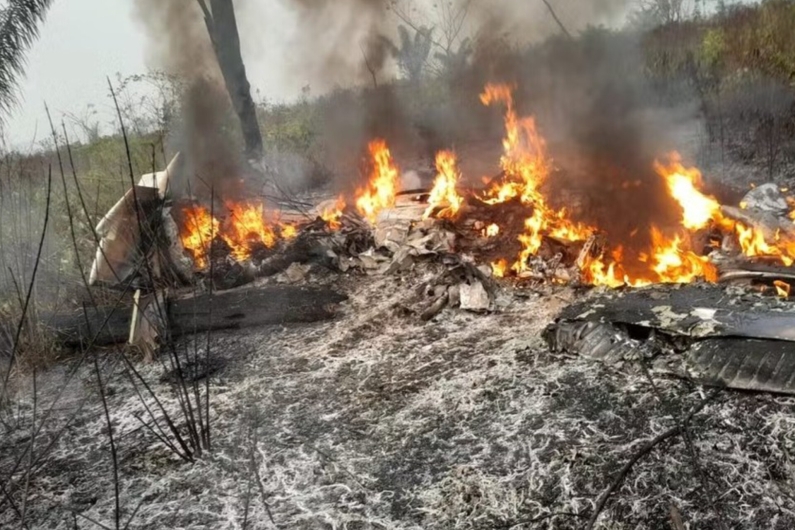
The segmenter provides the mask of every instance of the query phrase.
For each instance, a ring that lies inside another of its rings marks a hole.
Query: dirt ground
[[[218,529],[407,529],[584,528],[597,498],[642,445],[675,424],[709,392],[693,383],[652,374],[652,380],[631,364],[616,370],[582,359],[548,353],[539,333],[571,299],[588,295],[565,289],[541,293],[504,289],[498,300],[499,311],[481,315],[448,309],[426,324],[415,315],[416,289],[433,271],[420,268],[397,277],[331,276],[324,279],[349,296],[336,320],[318,324],[219,332],[212,335],[210,355],[220,369],[210,378],[213,451],[192,464],[182,462],[138,420],[145,412],[114,352],[100,353],[118,452],[121,528]],[[673,437],[638,462],[609,501],[596,527],[608,529],[672,528],[671,510],[679,513],[687,528],[795,528],[795,471],[791,456],[795,448],[795,398],[722,391],[693,420],[685,438]],[[19,457],[32,438],[32,378],[21,384],[12,414],[17,418],[0,436],[0,468],[4,493],[0,503],[0,527],[16,528],[24,510],[28,528],[68,529],[114,527],[114,482],[104,416],[90,362],[75,369],[74,361],[37,376],[36,423],[53,407],[35,441],[34,460]],[[162,364],[136,365],[166,407],[179,417],[174,390],[163,378]],[[8,476],[16,459],[23,462],[11,483]],[[203,350],[205,336],[186,341]],[[29,464],[34,470],[28,483],[23,476]]]

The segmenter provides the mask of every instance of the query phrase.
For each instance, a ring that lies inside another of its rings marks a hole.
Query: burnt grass
[[[421,268],[399,277],[338,277],[336,286],[350,296],[336,320],[318,324],[218,332],[211,337],[211,403],[213,451],[192,464],[182,462],[135,418],[144,412],[112,352],[101,352],[119,456],[122,523],[132,528],[292,528],[404,529],[583,528],[598,496],[642,445],[673,426],[709,392],[693,383],[652,373],[653,383],[632,363],[610,368],[581,358],[549,353],[539,335],[568,300],[588,296],[565,288],[545,295],[517,296],[508,288],[500,296],[501,311],[481,316],[448,309],[426,324],[417,317],[416,286],[430,274]],[[691,528],[795,528],[792,452],[795,447],[795,398],[723,391],[695,417],[687,430],[689,445],[681,435],[660,444],[636,464],[608,502],[596,528],[671,528],[672,505]],[[42,455],[27,486],[26,520],[30,528],[93,528],[90,519],[113,528],[114,492],[108,443],[95,380],[87,368],[80,368],[37,437],[35,455]],[[25,487],[22,473],[7,484],[9,470],[30,438],[30,387],[19,385],[19,422],[0,437],[0,472],[9,493],[1,502],[0,527],[18,527]],[[162,364],[138,366],[166,406],[178,417],[174,389]],[[69,365],[39,376],[39,412],[55,399]],[[185,340],[201,352],[206,337]]]

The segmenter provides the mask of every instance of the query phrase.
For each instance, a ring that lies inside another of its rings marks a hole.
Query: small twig
[[[44,221],[36,257],[25,301],[22,309],[22,313],[16,331],[15,336],[10,355],[10,359],[8,368],[4,377],[2,389],[0,391],[0,402],[4,400],[12,368],[16,361],[16,356],[19,342],[26,318],[35,283],[37,273],[41,259],[43,249],[49,221],[52,185],[52,167],[50,164],[48,174],[48,181]]]
[[[209,451],[211,447],[210,424],[210,374],[208,373],[205,379],[205,417],[206,425],[204,431],[204,441],[206,445],[206,449]],[[211,336],[212,330],[213,304],[211,303],[209,307],[209,312],[208,316],[210,324],[207,331],[206,338],[205,365],[209,367],[210,359]],[[213,290],[214,260],[212,259],[213,251],[213,243],[216,236],[213,232],[213,228],[211,228],[210,241],[209,243],[210,271],[209,294],[212,298]],[[214,214],[215,192],[214,187],[211,187],[211,218],[214,218]],[[201,408],[201,402],[197,402],[197,407]]]
[[[35,445],[36,430],[37,398],[37,371],[34,365],[32,377],[33,389],[33,405],[31,431],[31,450],[29,453],[29,460],[25,478],[25,484],[23,489],[23,493],[21,521],[21,526],[25,527],[25,521],[27,510],[27,503],[30,483],[30,479],[32,474],[33,460],[33,456]]]
[[[112,463],[114,482],[114,497],[115,505],[114,514],[115,530],[120,530],[120,490],[118,466],[118,458],[113,433],[113,428],[109,412],[105,390],[101,375],[99,365],[95,354],[93,357],[93,363],[101,400],[103,407],[108,433]]]
[[[551,15],[564,34],[570,39],[573,39],[572,35],[569,32],[558,17],[548,0],[541,0],[546,6]]]
[[[609,498],[621,485],[635,464],[654,449],[658,445],[667,440],[681,434],[693,417],[698,413],[713,399],[717,396],[721,389],[717,388],[711,392],[696,406],[687,415],[682,422],[662,433],[644,445],[622,468],[618,474],[611,483],[599,496],[593,513],[586,527],[587,530],[592,530],[601,513],[604,509]]]
[[[695,445],[693,441],[689,430],[685,424],[681,434],[689,453],[694,468],[698,476],[708,502],[713,511],[716,515],[721,529],[725,529],[726,525],[722,513],[716,504],[711,490],[710,483],[701,465]],[[661,405],[666,406],[673,409],[672,404],[663,397],[662,393],[656,385],[648,368],[644,360],[641,360],[640,364],[646,378],[650,384],[657,399]]]
[[[257,465],[253,465],[253,471],[257,480],[257,483],[263,505],[265,509],[270,521],[274,527],[279,528],[275,521],[271,510],[270,505],[267,501],[267,495],[265,491],[262,479]]]
[[[507,522],[497,527],[497,528],[509,530],[513,529],[519,526],[530,525],[541,522],[554,517],[586,518],[586,516],[582,514],[571,512],[554,512],[546,514],[530,519]]]
[[[83,514],[75,512],[72,514],[78,516],[103,529],[104,530],[112,530],[112,529],[93,519]]]
[[[370,62],[366,52],[360,43],[360,48],[364,61],[366,67],[372,77],[374,88],[377,89],[378,87],[376,73]]]

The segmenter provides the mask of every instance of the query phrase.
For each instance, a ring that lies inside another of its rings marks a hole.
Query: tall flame
[[[428,201],[429,205],[422,218],[429,218],[438,208],[443,207],[435,216],[441,218],[454,218],[463,204],[464,200],[458,193],[456,188],[460,177],[455,154],[451,151],[441,151],[436,154],[435,161],[437,173]]]
[[[696,230],[706,227],[711,220],[722,220],[720,205],[717,200],[702,193],[699,189],[702,184],[702,176],[698,169],[684,167],[681,163],[681,158],[678,153],[672,153],[668,164],[663,164],[656,160],[654,166],[658,174],[664,178],[671,195],[679,204],[683,211],[682,224],[685,229]]]
[[[356,209],[369,221],[374,224],[380,211],[386,208],[394,206],[399,184],[399,171],[392,159],[391,154],[384,140],[378,139],[369,142],[368,149],[373,167],[367,186],[357,192]]]
[[[219,223],[210,213],[205,207],[197,205],[193,206],[185,207],[182,211],[184,218],[183,224],[180,228],[180,237],[183,247],[192,255],[195,264],[198,269],[204,269],[207,265],[208,254],[212,240],[216,237],[219,231]]]
[[[531,117],[518,118],[514,106],[513,93],[514,87],[510,85],[502,85],[488,84],[480,97],[482,103],[488,106],[500,103],[505,106],[504,124],[505,128],[505,137],[502,142],[504,153],[499,163],[505,174],[505,178],[487,191],[484,201],[489,204],[501,203],[517,197],[524,203],[538,204],[544,200],[539,189],[548,176],[551,162],[546,156],[546,144],[537,131],[535,120]]]
[[[514,108],[513,87],[509,85],[498,85],[488,84],[481,96],[481,101],[486,105],[501,103],[505,106],[503,152],[500,162],[504,177],[488,190],[483,198],[484,203],[495,205],[516,198],[533,209],[531,216],[524,221],[525,231],[518,237],[523,247],[519,258],[512,268],[518,272],[526,269],[527,260],[538,252],[542,244],[544,235],[572,241],[587,239],[593,231],[592,227],[571,221],[565,209],[557,211],[549,206],[540,188],[549,175],[552,161],[547,156],[545,142],[538,133],[534,119],[530,117],[518,117]]]

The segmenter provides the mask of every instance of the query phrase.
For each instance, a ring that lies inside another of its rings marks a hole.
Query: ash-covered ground
[[[499,298],[500,311],[481,315],[448,309],[426,324],[416,316],[417,287],[433,273],[426,270],[385,277],[343,276],[326,279],[349,296],[336,320],[318,324],[218,332],[211,337],[211,356],[221,368],[210,378],[213,451],[192,464],[181,461],[136,418],[147,416],[114,352],[101,353],[119,461],[121,528],[289,529],[407,529],[584,528],[600,494],[644,444],[677,423],[710,391],[692,383],[653,375],[651,379],[630,364],[617,371],[587,360],[549,353],[539,334],[567,302],[587,294],[564,288],[541,293],[506,288]],[[633,467],[620,487],[610,498],[596,527],[614,529],[673,528],[671,510],[680,514],[686,528],[795,528],[795,471],[791,456],[795,450],[795,398],[723,391],[694,418],[687,432],[659,445]],[[21,383],[13,421],[2,435],[0,527],[19,528],[22,511],[28,528],[68,529],[114,527],[114,482],[105,419],[91,362],[85,364],[59,396],[73,362],[37,376],[36,424],[54,401],[55,407],[35,439],[33,460],[22,455],[32,433],[32,377]],[[166,407],[179,417],[175,393],[158,363],[136,365]],[[12,482],[8,475],[15,461],[21,462]],[[202,350],[206,336],[188,341]]]

